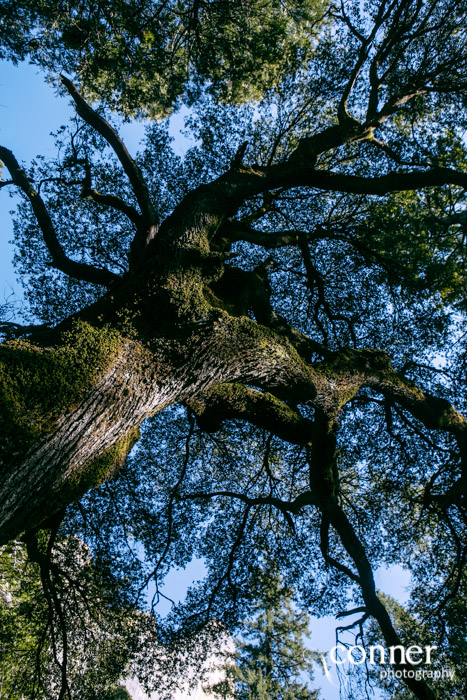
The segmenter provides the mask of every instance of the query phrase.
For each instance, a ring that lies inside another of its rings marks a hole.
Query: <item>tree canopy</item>
[[[385,685],[374,668],[363,666],[355,684],[421,699],[464,697],[467,491],[466,369],[467,7],[458,0],[381,0],[374,2],[154,2],[135,3],[4,2],[0,10],[0,33],[4,58],[30,58],[56,76],[76,108],[76,119],[57,134],[57,156],[22,165],[13,144],[0,146],[5,186],[17,189],[23,197],[15,219],[16,266],[26,293],[22,320],[5,315],[0,356],[0,543],[16,542],[1,555],[9,590],[0,639],[17,639],[29,661],[30,697],[81,698],[87,650],[97,658],[102,692],[115,692],[118,679],[133,673],[153,688],[164,669],[202,660],[204,648],[255,612],[255,582],[272,559],[302,608],[312,613],[341,615],[362,644],[437,646],[434,668],[455,667],[458,675],[442,684],[415,672]],[[118,115],[165,115],[183,101],[191,106],[187,123],[193,144],[182,158],[173,151],[167,119],[148,122],[142,152],[131,156],[118,134]],[[204,560],[206,575],[164,619],[156,613],[165,575],[195,558]],[[412,574],[411,600],[403,610],[375,589],[374,570],[397,563]],[[25,560],[27,589],[10,574],[12,551]],[[12,688],[18,669],[9,651],[1,671]],[[120,635],[124,654],[107,655],[107,636]],[[21,620],[26,616],[31,627],[25,639]],[[84,561],[85,584],[76,573]],[[399,658],[393,670],[408,670]]]
[[[325,4],[322,0],[298,0],[294,2],[277,0],[217,1],[142,0],[54,2],[39,0],[6,0],[0,9],[0,56],[18,61],[27,57],[34,63],[49,70],[51,75],[65,71],[77,76],[87,95],[93,98],[100,98],[127,114],[158,116],[165,115],[182,99],[193,100],[208,83],[211,92],[222,99],[245,102],[259,96],[265,89],[277,84],[285,73],[291,74],[309,58],[316,34],[315,29],[323,17]]]

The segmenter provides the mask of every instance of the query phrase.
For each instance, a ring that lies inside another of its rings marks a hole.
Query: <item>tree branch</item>
[[[132,206],[128,204],[122,199],[116,195],[108,193],[101,193],[95,189],[87,188],[83,188],[82,193],[83,198],[89,197],[94,201],[98,203],[112,208],[126,215],[134,224],[139,225],[141,218],[139,214]]]
[[[0,321],[0,333],[4,334],[7,339],[16,338],[42,331],[49,329],[47,324],[36,324],[22,325],[14,322],[4,321]]]
[[[322,514],[321,535],[321,548],[324,558],[340,571],[359,584],[366,609],[365,615],[372,615],[379,625],[387,646],[398,646],[400,641],[386,608],[377,595],[372,568],[364,547],[358,537],[352,524],[339,504],[338,497],[337,471],[335,467],[336,452],[335,425],[333,418],[317,412],[315,423],[314,441],[310,456],[310,464],[311,474],[315,487],[318,506]],[[358,576],[347,567],[331,557],[328,552],[328,531],[331,525],[339,537],[344,548],[358,572]],[[435,700],[435,696],[424,681],[408,678],[404,681],[420,700]],[[395,669],[404,668],[401,664],[395,664]]]
[[[107,141],[117,156],[130,182],[143,218],[138,221],[137,231],[131,245],[133,262],[137,262],[141,258],[145,247],[156,234],[159,223],[158,217],[152,202],[148,187],[137,164],[130,155],[125,145],[114,128],[89,105],[79,93],[74,84],[66,76],[61,75],[61,80],[75,103],[77,113]]]
[[[272,166],[269,173],[267,173],[276,186],[307,186],[326,191],[337,191],[345,193],[361,194],[383,196],[392,192],[411,191],[428,187],[439,187],[449,184],[455,184],[467,190],[467,174],[447,168],[435,168],[426,171],[398,172],[393,172],[377,177],[365,177],[342,174],[320,170],[314,170],[306,172],[305,167],[300,171],[293,172],[282,166]]]
[[[298,187],[312,188],[323,191],[382,196],[392,192],[410,191],[431,187],[439,187],[450,184],[467,189],[467,173],[461,172],[448,168],[434,168],[430,170],[414,170],[410,172],[402,172],[394,171],[378,177],[367,177],[338,173],[315,168],[317,153],[337,147],[351,140],[350,134],[346,140],[340,127],[331,127],[339,137],[329,139],[325,131],[321,135],[324,140],[321,144],[319,135],[310,139],[303,139],[287,161],[264,168],[257,166],[226,172],[217,179],[193,192],[178,205],[169,219],[164,222],[164,229],[179,219],[184,225],[184,230],[198,231],[198,237],[200,228],[212,238],[227,218],[232,217],[244,201],[259,194],[280,188],[286,190]],[[187,208],[194,212],[191,222],[187,222]],[[316,137],[316,144],[310,144]],[[234,224],[231,229],[235,233]],[[242,228],[242,235],[246,231]]]
[[[137,226],[141,225],[142,221],[142,215],[132,206],[127,203],[120,197],[111,193],[102,193],[96,190],[92,186],[92,180],[91,165],[87,156],[79,157],[78,151],[74,143],[74,134],[71,138],[71,147],[73,152],[73,156],[66,159],[66,165],[64,164],[61,169],[74,166],[84,166],[85,174],[83,178],[67,180],[60,176],[56,177],[45,178],[41,180],[38,187],[39,193],[44,182],[57,182],[66,186],[81,185],[81,191],[80,196],[83,198],[90,198],[103,205],[116,209],[124,214]]]
[[[52,221],[45,205],[39,194],[33,187],[23,170],[19,165],[13,153],[7,148],[0,146],[0,157],[7,167],[12,177],[14,184],[19,187],[30,202],[43,236],[44,241],[52,258],[51,266],[76,279],[105,286],[109,286],[121,278],[105,268],[97,268],[91,265],[74,261],[67,257],[57,237]]]
[[[225,384],[216,387],[186,402],[195,415],[200,428],[209,432],[218,430],[224,420],[233,419],[247,420],[251,424],[270,431],[279,437],[293,444],[307,444],[311,438],[312,421],[305,419],[298,413],[270,393],[264,393],[240,384]]]
[[[219,235],[227,237],[230,242],[243,241],[260,246],[268,250],[281,247],[290,246],[298,246],[300,239],[313,240],[321,237],[321,234],[325,234],[325,230],[318,227],[313,231],[309,232],[294,230],[285,230],[269,232],[257,230],[241,221],[236,220],[232,220],[224,223],[219,230]]]
[[[250,508],[259,505],[266,505],[275,507],[282,512],[296,514],[305,506],[310,505],[316,505],[316,500],[315,496],[311,491],[307,491],[300,494],[292,501],[284,501],[277,497],[272,496],[256,497],[249,497],[242,493],[223,490],[222,491],[206,492],[197,492],[177,495],[178,500],[196,500],[209,499],[217,497],[229,498],[239,500],[244,503]]]
[[[385,3],[381,2],[371,31],[367,39],[355,29],[346,13],[342,1],[341,6],[342,18],[354,36],[357,37],[360,43],[360,49],[357,60],[351,72],[343,92],[338,108],[338,119],[341,124],[349,116],[347,112],[347,102],[356,83],[358,77],[368,57],[369,50],[381,26],[385,20],[387,15],[384,14],[385,8]],[[370,66],[370,79],[372,73]]]
[[[317,225],[312,231],[296,230],[261,231],[253,228],[243,221],[235,220],[229,220],[220,227],[218,235],[228,238],[229,242],[242,241],[260,246],[267,250],[290,246],[300,247],[301,242],[305,242],[322,239],[338,240],[348,244],[354,248],[367,259],[372,259],[379,263],[388,273],[392,274],[389,263],[381,254],[373,250],[356,238],[351,236],[352,232],[359,233],[366,230],[362,227],[353,227],[346,235],[344,226],[333,229],[331,224],[325,228]],[[450,223],[448,218],[442,222]],[[463,219],[467,222],[467,216]]]

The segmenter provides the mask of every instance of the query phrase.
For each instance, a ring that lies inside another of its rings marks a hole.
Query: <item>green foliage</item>
[[[307,614],[294,609],[291,590],[284,585],[272,565],[259,575],[254,589],[256,614],[254,618],[245,622],[241,637],[236,640],[237,651],[235,657],[225,668],[226,680],[212,689],[222,697],[233,697],[243,700],[315,700],[318,696],[317,691],[311,691],[308,685],[312,678],[312,662],[317,660],[317,655],[304,646],[303,638],[309,635]]]
[[[77,75],[88,97],[103,99],[123,112],[159,118],[169,112],[179,99],[207,84],[212,92],[224,100],[239,102],[257,98],[268,88],[278,83],[285,72],[292,72],[305,63],[312,53],[315,27],[324,11],[322,0],[303,0],[288,2],[257,0],[208,2],[161,2],[156,0],[108,2],[104,0],[66,3],[37,0],[5,1],[0,9],[0,57],[16,60],[27,57],[40,66]]]
[[[125,672],[132,650],[136,649],[144,627],[125,602],[116,580],[106,574],[97,561],[93,561],[89,549],[76,539],[68,539],[57,543],[48,575],[39,565],[28,560],[25,545],[15,541],[0,551],[0,646],[0,697],[15,700],[33,697],[42,700],[51,697],[60,685],[64,648],[73,649],[72,659],[68,666],[68,682],[75,696],[95,700],[129,697],[124,689],[118,688],[118,681]],[[66,636],[62,624],[63,619],[53,604],[54,597],[60,601],[61,615],[66,617]],[[49,576],[50,586],[43,595],[44,576]],[[47,543],[47,533],[43,532],[38,539]]]
[[[406,289],[417,291],[436,289],[441,303],[465,303],[466,279],[465,275],[466,265],[464,239],[464,223],[446,215],[446,211],[452,206],[462,209],[465,205],[465,191],[461,188],[450,187],[443,190],[426,190],[422,193],[399,193],[392,195],[384,202],[374,202],[369,208],[369,216],[364,229],[355,231],[355,240],[370,248],[376,254],[381,256],[394,280],[402,280]],[[461,162],[456,165],[463,170],[467,164],[464,151]]]
[[[448,610],[444,620],[448,621],[445,631],[446,636],[439,637],[433,628],[437,623],[434,615],[440,602],[431,600],[426,602],[431,606],[430,614],[420,614],[421,609],[409,604],[408,609],[402,606],[389,596],[381,595],[403,643],[407,649],[412,645],[426,646],[431,644],[435,638],[438,646],[432,651],[431,663],[418,665],[415,669],[420,672],[439,674],[436,683],[436,698],[440,700],[462,699],[465,695],[466,681],[464,668],[465,650],[465,635],[461,634],[463,641],[459,641],[459,629],[465,622],[466,609],[462,594],[457,598],[456,611],[460,617],[454,622],[452,615],[453,610]],[[372,670],[376,685],[380,687],[383,697],[393,700],[411,700],[413,694],[391,677],[379,679],[380,667],[376,672]],[[368,630],[367,643],[373,645],[382,644],[380,631],[371,623]]]
[[[30,686],[37,653],[41,643],[42,622],[47,618],[47,605],[43,595],[37,566],[27,562],[24,546],[15,542],[2,549],[0,553],[0,643],[1,648],[0,659],[0,696],[19,700],[26,695]]]
[[[101,696],[100,700],[132,700],[131,696],[125,688],[121,686],[109,691],[105,694]]]

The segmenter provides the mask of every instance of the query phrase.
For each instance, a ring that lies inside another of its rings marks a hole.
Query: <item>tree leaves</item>
[[[301,0],[295,3],[262,0],[203,2],[197,0],[187,3],[148,0],[112,3],[102,2],[47,3],[40,0],[3,3],[0,18],[0,41],[3,46],[3,56],[15,60],[27,56],[35,63],[46,68],[79,76],[80,83],[88,97],[103,99],[125,113],[159,118],[170,112],[179,99],[195,93],[205,85],[221,99],[238,102],[259,97],[266,89],[279,82],[284,72],[292,72],[311,56],[314,30],[324,12],[324,4],[317,0]],[[13,21],[16,29],[14,41],[9,30]]]

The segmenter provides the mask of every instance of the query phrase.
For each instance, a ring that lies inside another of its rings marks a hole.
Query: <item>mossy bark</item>
[[[216,311],[201,325],[195,324],[181,336],[175,327],[173,337],[153,338],[152,343],[126,338],[116,331],[80,323],[78,328],[63,334],[57,347],[40,347],[24,341],[6,344],[2,347],[4,360],[2,398],[6,419],[3,425],[2,485],[0,489],[0,542],[5,542],[32,527],[112,474],[123,460],[134,441],[139,426],[146,417],[175,402],[184,401],[213,386],[233,381],[252,382],[261,387],[281,388],[285,392],[314,393],[313,375],[287,341],[258,326],[248,318],[235,319]]]

